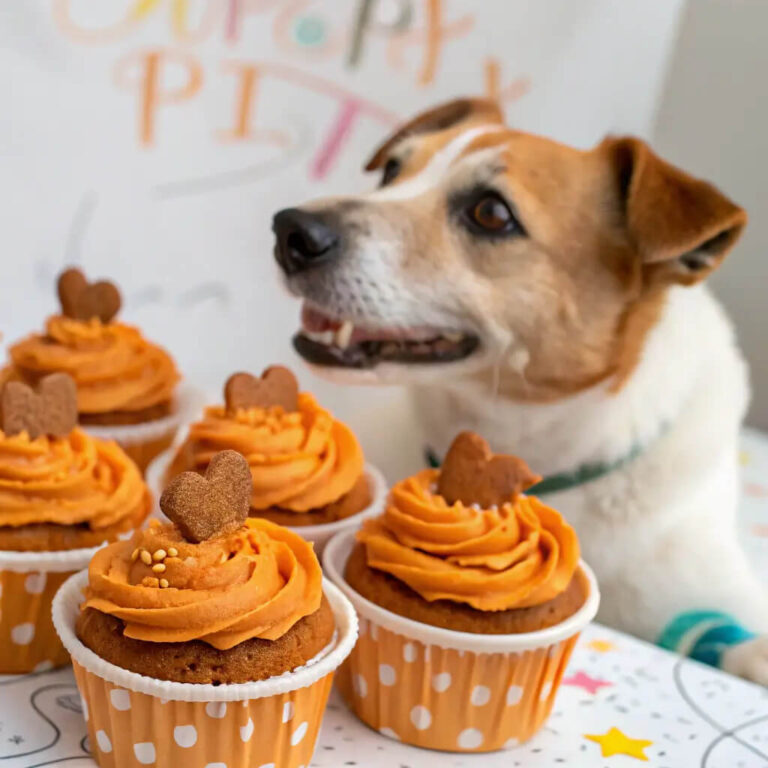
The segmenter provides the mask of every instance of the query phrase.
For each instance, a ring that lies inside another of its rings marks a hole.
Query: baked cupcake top
[[[84,606],[123,620],[125,637],[152,642],[180,642],[199,639],[223,651],[251,638],[278,640],[300,620],[318,610],[322,597],[322,573],[311,544],[295,534],[266,520],[247,518],[250,483],[248,464],[234,451],[223,451],[212,460],[205,478],[189,471],[175,478],[161,497],[161,509],[175,523],[163,524],[154,519],[146,530],[137,532],[131,541],[115,543],[98,551],[91,562]]]
[[[66,374],[53,374],[41,380],[37,392],[21,382],[7,382],[2,391],[2,430],[0,434],[0,527],[18,528],[29,525],[50,524],[69,526],[85,526],[94,532],[111,527],[125,519],[135,519],[147,506],[147,491],[138,468],[116,443],[96,439],[75,427],[77,416],[74,381]]]
[[[499,611],[541,605],[567,590],[579,562],[579,545],[574,531],[557,512],[534,497],[520,493],[539,480],[519,458],[491,454],[486,441],[471,433],[463,433],[454,440],[441,470],[425,470],[394,485],[385,511],[380,517],[366,521],[357,536],[365,548],[368,566],[396,577],[427,601],[448,600],[483,611]]]
[[[66,372],[76,381],[78,410],[81,415],[97,415],[115,412],[142,412],[169,403],[180,377],[173,361],[163,349],[145,339],[137,328],[113,320],[120,306],[120,294],[111,283],[103,282],[89,284],[79,270],[70,269],[61,274],[58,285],[62,313],[47,319],[45,333],[30,335],[9,348],[11,364],[5,372],[6,377],[32,382],[49,373]]]
[[[318,404],[311,394],[299,391],[295,377],[288,369],[278,366],[269,368],[258,378],[246,373],[233,374],[225,384],[225,404],[206,407],[202,420],[192,424],[173,464],[174,468],[202,471],[216,452],[231,448],[244,455],[248,462],[252,478],[251,508],[261,510],[276,507],[298,513],[306,512],[334,502],[350,491],[363,474],[364,460],[361,446],[352,431]]]

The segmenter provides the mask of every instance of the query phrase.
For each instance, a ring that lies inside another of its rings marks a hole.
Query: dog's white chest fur
[[[606,384],[554,404],[534,405],[503,401],[467,382],[416,391],[417,409],[423,420],[425,442],[442,456],[458,430],[471,429],[485,436],[496,451],[520,454],[539,474],[548,475],[573,470],[588,463],[613,463],[640,447],[642,454],[622,467],[590,483],[548,496],[545,500],[564,513],[580,535],[584,557],[597,572],[603,597],[599,619],[652,641],[675,614],[694,608],[720,610],[731,614],[753,630],[768,631],[768,602],[765,591],[756,584],[735,538],[734,514],[738,498],[737,436],[748,395],[745,366],[736,347],[728,321],[706,288],[672,288],[662,319],[649,336],[640,364],[624,387],[614,394]]]

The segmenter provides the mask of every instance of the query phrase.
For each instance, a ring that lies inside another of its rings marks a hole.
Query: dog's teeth
[[[335,342],[338,347],[345,350],[349,345],[352,334],[354,330],[354,325],[350,320],[345,320],[335,334]]]
[[[312,332],[304,330],[304,335],[315,342],[327,346],[331,346],[334,341],[335,334],[333,330],[328,330],[320,332]]]
[[[443,334],[445,339],[451,342],[457,343],[461,341],[463,337],[462,333],[454,332],[448,332]]]

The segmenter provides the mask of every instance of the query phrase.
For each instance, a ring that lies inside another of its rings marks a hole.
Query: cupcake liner
[[[81,425],[85,431],[99,439],[116,441],[144,472],[153,459],[171,446],[178,431],[182,426],[195,418],[202,406],[203,400],[202,394],[196,388],[183,384],[178,387],[174,397],[175,407],[173,413],[161,418],[138,424],[100,425]]]
[[[353,712],[364,722],[384,735],[419,747],[456,752],[483,752],[514,747],[532,737],[549,716],[561,680],[580,631],[596,615],[599,599],[596,581],[590,569],[583,562],[579,565],[589,581],[590,593],[584,605],[566,620],[550,628],[514,635],[481,635],[442,629],[401,617],[361,597],[343,578],[345,564],[354,544],[354,534],[346,531],[330,540],[324,555],[324,571],[351,601],[360,617],[359,641],[337,676],[338,687]]]
[[[77,639],[74,628],[88,573],[75,574],[63,585],[53,602],[53,621],[63,643],[72,656],[76,680],[81,695],[92,751],[101,768],[135,768],[136,764],[161,766],[180,765],[235,768],[276,766],[292,768],[309,765],[335,670],[351,651],[357,636],[357,619],[351,604],[334,585],[325,581],[323,587],[336,619],[337,634],[332,644],[308,664],[296,670],[263,681],[218,686],[161,681],[117,667],[96,655]]]
[[[0,551],[0,674],[17,674],[43,670],[70,664],[69,655],[58,638],[51,619],[51,607],[54,596],[61,585],[70,576],[86,566],[98,547],[55,552],[22,552]]]
[[[341,520],[322,524],[303,526],[285,526],[307,540],[313,542],[315,551],[320,557],[327,542],[338,532],[348,530],[356,530],[364,519],[378,515],[383,511],[388,492],[388,485],[380,470],[372,464],[367,463],[364,468],[371,490],[371,500],[368,506],[359,512]],[[157,456],[147,469],[145,480],[155,500],[154,514],[164,520],[166,519],[159,507],[159,498],[165,486],[165,476],[175,454],[175,449],[171,449]]]

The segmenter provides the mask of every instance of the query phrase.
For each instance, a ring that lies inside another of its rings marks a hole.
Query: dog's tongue
[[[306,304],[302,306],[301,320],[302,326],[306,331],[321,333],[329,330],[336,331],[341,327],[342,323],[332,319],[318,310]]]

